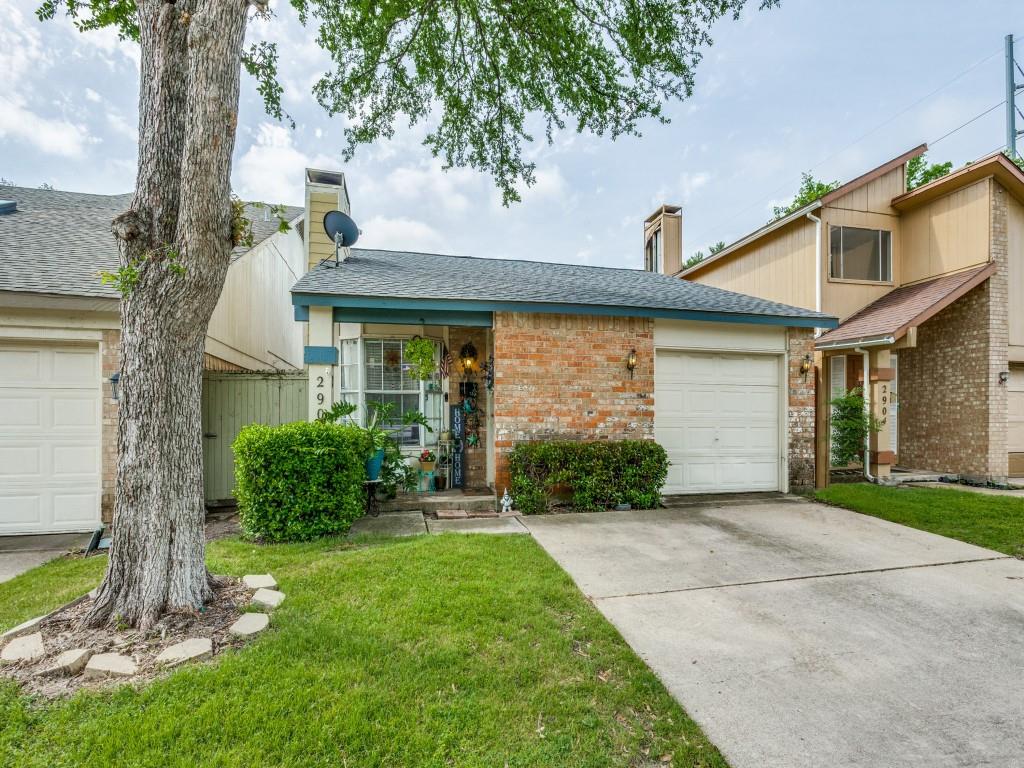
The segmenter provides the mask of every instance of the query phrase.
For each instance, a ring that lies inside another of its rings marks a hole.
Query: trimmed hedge
[[[571,490],[571,504],[578,511],[600,511],[626,502],[636,508],[654,508],[660,503],[660,491],[667,477],[668,459],[665,451],[657,442],[636,440],[583,442],[563,441],[538,441],[518,444],[510,453],[511,492],[517,509],[526,514],[536,514],[548,511],[552,506],[560,489]]]
[[[272,542],[309,540],[321,536],[344,533],[364,513],[366,494],[363,483],[366,479],[365,463],[371,448],[367,432],[355,426],[312,422],[296,422],[273,427],[260,424],[246,426],[235,441],[236,490],[242,530],[246,536]]]

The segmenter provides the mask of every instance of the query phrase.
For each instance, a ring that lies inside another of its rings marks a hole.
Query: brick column
[[[790,491],[796,491],[813,488],[815,480],[815,398],[814,343],[813,328],[789,328],[787,335],[788,367],[787,377],[788,397],[787,425],[788,429],[788,470]],[[801,373],[801,367],[809,359],[809,368]]]
[[[114,502],[117,459],[118,403],[113,400],[110,376],[120,371],[120,330],[104,330],[102,336],[101,346],[102,404],[101,450],[101,515],[103,522],[108,524],[112,521]]]
[[[1008,476],[1008,443],[1007,428],[1008,404],[1007,385],[999,382],[1000,373],[1008,370],[1008,209],[1005,189],[993,179],[991,183],[990,226],[990,258],[997,266],[997,272],[991,276],[987,282],[989,297],[988,307],[989,337],[987,376],[988,408],[988,436],[987,479],[999,483],[1005,483]]]

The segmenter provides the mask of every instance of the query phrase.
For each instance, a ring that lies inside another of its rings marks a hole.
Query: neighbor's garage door
[[[1008,384],[1008,430],[1009,474],[1013,476],[1024,476],[1024,368],[1011,368]]]
[[[780,490],[780,356],[773,355],[716,354],[659,350],[656,357],[655,382],[655,438],[666,450],[671,463],[664,493],[767,491]]]
[[[86,346],[24,345],[0,343],[0,533],[36,533],[90,530],[100,519],[101,423],[98,349]]]

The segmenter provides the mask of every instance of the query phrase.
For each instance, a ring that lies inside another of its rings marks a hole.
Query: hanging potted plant
[[[433,341],[419,336],[415,336],[404,344],[404,360],[410,366],[410,374],[418,380],[427,381],[432,378],[437,368],[435,360],[435,345]]]

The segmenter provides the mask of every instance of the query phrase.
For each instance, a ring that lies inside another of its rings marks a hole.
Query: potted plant
[[[418,425],[432,433],[431,427],[427,423],[425,416],[417,411],[408,411],[403,413],[401,421],[398,425],[389,427],[382,426],[391,422],[391,415],[394,410],[394,404],[371,401],[367,403],[367,422],[364,428],[371,442],[371,452],[366,461],[366,470],[368,481],[379,481],[385,456],[385,452],[389,445],[398,445],[394,436],[410,426]],[[317,420],[333,423],[345,418],[353,423],[352,414],[358,409],[354,403],[339,402],[323,413]]]
[[[425,472],[433,472],[436,464],[436,453],[429,449],[422,451],[419,458],[421,469]]]
[[[405,360],[411,367],[410,374],[421,381],[427,381],[431,379],[437,367],[435,360],[435,345],[432,340],[416,336],[405,343],[403,352]]]

